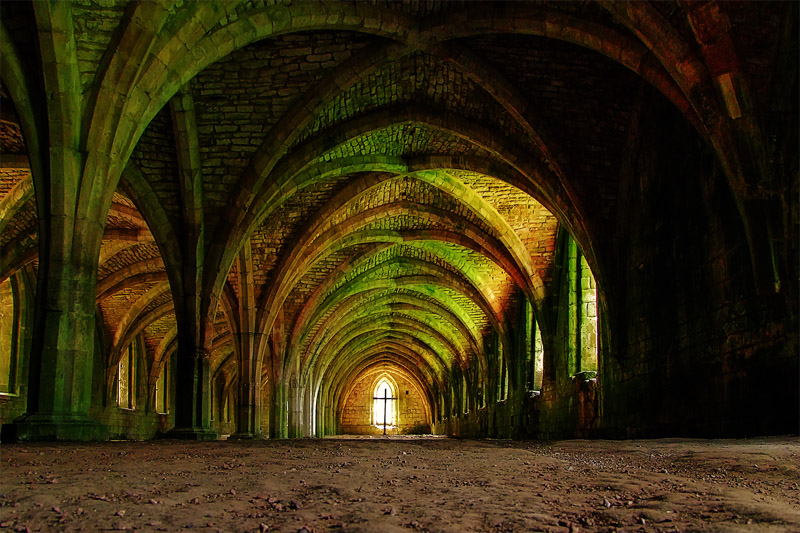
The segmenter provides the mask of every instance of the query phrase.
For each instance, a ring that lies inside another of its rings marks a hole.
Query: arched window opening
[[[136,360],[135,356],[134,343],[129,344],[118,364],[118,377],[117,402],[119,407],[123,409],[133,410],[135,407],[135,386]]]
[[[541,391],[542,387],[544,363],[544,354],[541,331],[537,322],[534,319],[533,326],[533,355],[532,360],[533,366],[532,371],[533,377],[531,390],[537,391]]]
[[[14,288],[10,277],[0,285],[0,393],[12,394],[16,393],[17,348],[19,324],[18,307],[15,302]]]
[[[373,425],[384,429],[393,428],[397,425],[396,410],[397,397],[391,385],[386,379],[382,379],[376,387],[373,397]]]

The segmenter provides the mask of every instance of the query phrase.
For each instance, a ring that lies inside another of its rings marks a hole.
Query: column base
[[[175,428],[161,435],[162,438],[186,440],[204,441],[217,440],[219,437],[217,433],[209,428],[195,427],[188,427],[186,428]]]
[[[108,427],[87,416],[43,414],[24,415],[8,424],[3,424],[0,434],[0,440],[5,443],[12,442],[60,441],[100,441],[109,439]]]

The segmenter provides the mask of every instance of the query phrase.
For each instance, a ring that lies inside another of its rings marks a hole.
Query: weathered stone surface
[[[143,2],[2,2],[4,79],[0,92],[0,272],[4,358],[0,419],[18,439],[148,438],[171,431],[194,440],[223,435],[320,436],[369,428],[367,380],[381,364],[419,394],[401,415],[400,425],[460,436],[524,437],[726,436],[796,431],[798,270],[797,5],[790,3],[551,2],[523,3],[413,1],[381,2]]]

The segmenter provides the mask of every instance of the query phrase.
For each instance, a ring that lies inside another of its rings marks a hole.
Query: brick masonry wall
[[[86,91],[94,80],[97,67],[125,12],[125,5],[99,0],[77,0],[72,3],[72,12],[75,31],[78,63],[82,88]]]
[[[170,112],[170,106],[166,105],[160,110],[147,127],[138,142],[131,157],[132,162],[140,169],[155,193],[159,204],[163,207],[175,231],[181,232],[181,195],[178,177],[178,163],[176,153],[176,143],[173,131],[173,124]]]
[[[531,36],[492,35],[458,40],[516,87],[538,131],[560,158],[577,195],[590,202],[587,226],[595,232],[597,253],[612,268],[607,293],[613,313],[601,327],[613,333],[611,346],[603,346],[598,381],[575,376],[575,349],[570,338],[569,295],[558,283],[551,292],[555,340],[548,347],[547,377],[542,397],[528,397],[519,377],[505,400],[467,415],[458,414],[441,423],[456,434],[567,436],[749,435],[797,430],[797,186],[796,135],[767,159],[793,158],[783,176],[764,176],[758,194],[781,196],[785,234],[774,236],[785,293],[757,292],[751,274],[747,238],[727,182],[696,134],[660,96],[650,100],[638,121],[642,135],[629,134],[629,120],[637,111],[642,82],[637,75],[604,56],[561,41]],[[195,99],[208,237],[214,235],[218,215],[240,188],[241,175],[259,149],[293,156],[292,150],[315,133],[331,131],[350,118],[396,103],[457,114],[479,126],[489,126],[525,151],[537,143],[472,79],[449,62],[422,51],[382,65],[332,99],[308,91],[351,57],[382,42],[357,32],[319,31],[271,38],[250,44],[213,63],[186,85]],[[732,35],[753,88],[751,96],[769,139],[777,137],[765,110],[785,112],[770,84],[796,88],[773,51],[785,11],[779,2],[754,10],[744,3],[725,6],[735,30]],[[133,304],[160,282],[151,280],[123,288],[99,302],[98,346],[93,378],[94,415],[108,424],[114,437],[146,438],[169,420],[151,413],[143,390],[136,410],[123,410],[109,403],[106,347]],[[263,222],[252,238],[258,298],[273,280],[275,265],[286,255],[305,224],[350,178],[340,177],[301,191]],[[323,160],[345,155],[390,154],[409,156],[442,153],[487,157],[495,154],[430,125],[401,122],[336,145],[321,142],[316,156]],[[100,66],[128,22],[125,3],[102,0],[75,0],[71,3],[81,103],[91,112]],[[512,188],[475,175],[465,181],[477,191],[486,189],[492,206],[507,219],[533,257],[533,269],[550,284],[556,231],[554,219]],[[131,160],[143,173],[182,241],[180,202],[172,120],[168,106],[159,111],[140,138]],[[459,268],[410,240],[373,256],[326,289],[323,298],[378,264],[367,282],[420,273],[406,257],[439,266],[457,278]],[[3,255],[16,268],[38,244],[35,202],[31,199],[10,218],[0,239]],[[0,10],[21,58],[40,58],[37,43],[47,32],[34,30],[32,4],[6,2]],[[160,256],[158,246],[146,240],[129,246],[125,240],[102,247],[99,281],[126,267],[152,262]],[[396,180],[368,199],[373,207],[394,199],[412,200],[463,216],[464,207],[424,185]],[[471,253],[448,244],[439,248],[483,277],[511,323],[517,299],[502,289],[510,287],[509,277]],[[362,250],[354,247],[354,253],[328,257],[301,279],[284,305],[284,322],[289,325],[326,276]],[[313,105],[319,95],[326,102],[286,145],[271,146],[271,137],[279,138],[284,115],[296,102]],[[696,41],[683,6],[661,3],[654,5],[689,43]],[[392,213],[364,229],[428,229],[426,218]],[[176,322],[171,314],[143,329],[149,359]],[[622,29],[601,6],[557,3],[550,6]],[[0,421],[11,420],[24,409],[26,377],[19,380],[18,395],[0,396]],[[4,154],[25,154],[25,145],[18,125],[0,125],[0,146]],[[232,349],[226,322],[220,312],[215,322],[214,357],[222,360]],[[457,8],[457,4],[432,1],[399,3],[396,8],[419,14]],[[347,424],[369,426],[369,397],[345,415]],[[0,197],[27,173],[15,168],[0,171]],[[167,305],[172,295],[165,291],[140,308],[140,317]],[[455,296],[484,332],[489,329],[481,311],[462,297]],[[164,33],[180,26],[181,2],[169,7]],[[224,25],[246,16],[255,4],[247,1],[218,23]],[[134,229],[140,226],[112,216],[106,229]],[[40,105],[39,78],[34,76],[33,105]],[[796,132],[796,113],[785,119],[787,129]],[[235,268],[228,279],[236,291],[239,270]],[[71,118],[52,115],[51,127]],[[583,301],[583,313],[594,314],[591,304]],[[85,123],[77,130],[92,131],[97,124]],[[355,204],[342,217],[364,208]],[[4,106],[10,97],[1,89]]]
[[[623,202],[631,207],[621,213],[619,242],[602,253],[616,254],[619,278],[609,296],[617,315],[600,318],[600,328],[611,328],[612,345],[602,347],[597,378],[575,374],[574,340],[569,338],[569,300],[565,284],[556,275],[553,298],[556,341],[545,356],[545,380],[541,397],[512,391],[508,399],[463,416],[452,417],[436,424],[435,430],[459,436],[566,438],[577,437],[747,436],[798,432],[798,336],[783,294],[768,296],[756,293],[744,231],[728,183],[695,133],[661,97],[650,98],[640,119],[640,134],[632,148],[632,166],[622,169],[630,183],[620,189]],[[566,276],[565,250],[557,250],[556,262]]]
[[[624,141],[630,106],[639,83],[636,75],[600,54],[587,52],[572,44],[535,37],[515,35],[497,35],[464,40],[467,46],[520,88],[528,101],[535,104],[539,127],[547,137],[567,151],[569,159],[576,162],[573,170],[582,177],[574,183],[592,199],[594,209],[602,212],[604,218],[612,218],[617,204],[617,178],[620,149]]]
[[[630,216],[623,242],[627,241],[627,253],[620,255],[621,286],[628,290],[618,295],[620,350],[600,360],[602,430],[605,435],[624,437],[672,435],[739,436],[796,432],[798,428],[798,386],[797,329],[779,295],[756,294],[744,231],[727,182],[693,132],[659,99],[653,100],[640,123],[658,124],[658,128],[641,127],[629,194]]]
[[[510,135],[520,134],[519,127],[503,108],[487,96],[484,91],[449,63],[423,52],[416,52],[380,67],[337,96],[324,107],[311,126],[302,133],[300,140],[338,124],[349,118],[388,106],[414,103],[419,105],[434,106],[456,112],[479,124],[498,126],[498,130]]]
[[[0,125],[0,146],[3,154],[26,154],[25,144],[20,126],[17,124],[9,122],[2,122]],[[15,172],[9,169],[3,169],[0,175],[0,182],[5,181],[5,172]],[[28,170],[16,170],[16,173],[20,173],[29,174]],[[4,98],[3,105],[12,105],[5,103],[11,101]]]
[[[152,411],[147,412],[142,408],[131,410],[122,409],[115,405],[108,407],[101,412],[93,415],[100,421],[108,426],[110,439],[131,440],[145,440],[153,438],[159,432],[164,432],[174,425],[174,417],[158,414]]]
[[[171,365],[168,371],[169,382],[167,386],[169,403],[166,415],[155,412],[153,392],[149,386],[149,377],[153,362],[149,353],[140,346],[137,357],[135,383],[134,409],[124,409],[117,405],[116,396],[117,385],[116,377],[111,385],[111,390],[107,390],[104,384],[106,375],[107,355],[103,347],[102,332],[98,331],[98,340],[95,354],[92,401],[90,416],[107,426],[110,439],[141,440],[151,439],[160,434],[165,433],[175,425],[174,409],[176,389],[174,357],[167,364]],[[140,336],[136,343],[144,344],[145,340]]]
[[[382,434],[384,429],[372,425],[372,406],[375,382],[374,374],[368,374],[358,380],[340,413],[340,433],[347,434]],[[397,411],[398,423],[397,428],[387,428],[387,434],[430,433],[430,423],[427,418],[424,398],[420,396],[415,386],[406,379],[400,376],[394,376],[398,389],[398,407]]]
[[[38,240],[38,231],[36,209],[36,203],[34,198],[29,198],[8,223],[6,227],[0,236],[0,245],[9,251],[15,251],[11,247],[20,247],[35,246]]]
[[[191,85],[195,100],[202,166],[207,221],[212,226],[216,222],[217,210],[226,203],[242,171],[267,137],[271,127],[275,125],[296,99],[334,67],[368,44],[368,40],[356,35],[339,32],[319,32],[312,35],[287,35],[254,43],[211,65],[192,80]]]

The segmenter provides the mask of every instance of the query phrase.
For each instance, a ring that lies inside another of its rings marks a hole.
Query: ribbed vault
[[[207,1],[182,4],[148,1],[114,2],[99,14],[77,2],[2,4],[2,173],[0,177],[0,282],[45,265],[39,285],[42,313],[71,331],[97,323],[95,339],[59,337],[57,353],[82,353],[102,377],[101,406],[112,405],[119,364],[134,345],[141,349],[148,402],[155,402],[155,383],[169,370],[177,429],[209,435],[211,418],[222,432],[295,436],[337,432],[343,407],[361,385],[385,373],[411,384],[431,424],[492,399],[501,403],[510,380],[520,399],[533,397],[529,385],[567,370],[531,363],[537,341],[547,362],[564,338],[558,306],[568,270],[558,248],[594,275],[572,282],[597,293],[596,301],[572,302],[608,319],[601,332],[600,356],[617,348],[611,329],[625,310],[609,291],[620,290],[626,243],[617,239],[638,183],[627,171],[646,104],[663,105],[711,155],[731,191],[757,284],[769,285],[777,275],[764,248],[777,221],[753,209],[753,192],[768,159],[750,100],[750,87],[732,48],[711,45],[728,29],[710,23],[684,4],[637,2],[298,2]],[[733,6],[729,10],[745,34],[746,20]],[[78,308],[82,326],[65,316]],[[731,113],[736,94],[743,103],[736,116]],[[757,65],[742,45],[743,61]]]

